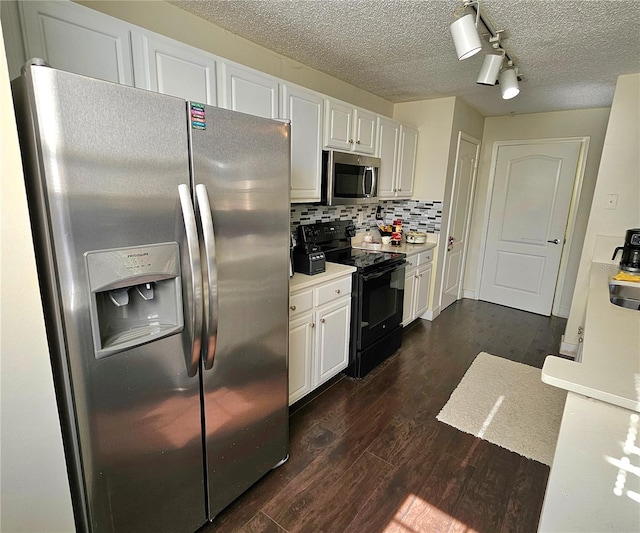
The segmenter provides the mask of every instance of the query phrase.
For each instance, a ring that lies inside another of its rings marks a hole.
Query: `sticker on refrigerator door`
[[[206,128],[205,106],[202,104],[194,102],[190,102],[190,112],[191,122],[192,128],[196,129],[205,130]]]

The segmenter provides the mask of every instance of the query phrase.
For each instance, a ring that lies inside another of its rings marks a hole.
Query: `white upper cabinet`
[[[375,153],[377,131],[376,120],[376,115],[370,112],[333,99],[325,99],[325,124],[324,145],[329,148],[334,148],[340,150],[371,154]]]
[[[400,124],[390,119],[380,116],[378,119],[378,143],[376,154],[381,160],[381,165],[379,173],[379,185],[378,190],[380,198],[395,198],[397,193],[396,177],[398,168],[398,163],[400,136]]]
[[[325,126],[324,145],[327,147],[348,151],[353,149],[353,137],[352,133],[353,127],[353,107],[333,100],[325,99]]]
[[[385,117],[378,116],[378,141],[376,153],[381,160],[379,194],[380,198],[411,198],[413,191],[414,176],[417,147],[418,131],[414,128],[406,126]]]
[[[133,85],[133,71],[131,54],[130,25],[114,18],[73,3],[41,2],[19,2],[24,31],[23,36],[27,59],[36,57],[44,59],[48,64],[55,68],[126,85]]]
[[[291,201],[296,202],[319,202],[321,198],[322,133],[322,124],[324,100],[321,95],[305,89],[284,83],[281,87],[282,103],[282,118],[291,119]]]
[[[220,67],[220,106],[224,108],[266,118],[279,118],[278,105],[279,84],[278,80],[257,71],[226,62],[221,62]]]
[[[355,146],[354,150],[360,152],[370,154],[374,154],[376,146],[377,130],[377,116],[373,113],[362,109],[356,108],[354,111],[354,136]]]
[[[217,105],[216,86],[216,57],[206,52],[154,33],[141,31],[133,33],[132,40],[135,71],[135,86],[141,88],[190,100],[211,105]]]
[[[418,140],[418,130],[408,126],[400,125],[400,148],[398,161],[397,182],[398,186],[396,196],[398,198],[410,198],[413,193],[414,176],[417,152]]]

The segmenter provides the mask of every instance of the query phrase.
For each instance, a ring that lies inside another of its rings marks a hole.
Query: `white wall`
[[[478,178],[474,203],[470,240],[464,283],[464,292],[477,294],[478,287],[477,270],[482,251],[480,247],[486,206],[489,200],[487,196],[493,147],[496,141],[576,137],[590,137],[589,146],[582,189],[567,267],[564,286],[560,304],[561,308],[569,309],[590,208],[591,200],[596,181],[598,165],[600,160],[609,113],[609,108],[592,109],[493,117],[486,117],[484,126]]]
[[[394,104],[393,117],[397,121],[415,126],[419,131],[413,198],[431,201],[442,201],[444,197],[444,192],[449,160],[450,138],[456,102],[456,97],[449,97],[436,99]]]
[[[415,125],[419,131],[413,199],[443,202],[442,224],[439,242],[434,254],[434,267],[432,271],[431,290],[429,308],[434,313],[434,318],[439,312],[442,272],[444,266],[445,248],[440,245],[443,236],[448,235],[449,200],[452,190],[457,146],[458,132],[463,131],[481,140],[485,118],[459,98],[449,97],[437,99],[395,104],[394,109],[394,118],[401,122]]]
[[[0,465],[0,532],[66,532],[75,530],[65,463],[37,277],[28,214],[2,31],[0,29],[0,177],[0,239],[0,410]]]
[[[576,285],[565,333],[564,342],[577,345],[578,339],[577,330],[584,322],[587,289],[589,284],[590,268],[597,237],[602,236],[618,237],[618,246],[623,244],[625,231],[630,228],[640,227],[640,74],[619,76],[612,105],[587,228],[577,274]],[[617,209],[613,210],[604,208],[607,194],[618,194]]]

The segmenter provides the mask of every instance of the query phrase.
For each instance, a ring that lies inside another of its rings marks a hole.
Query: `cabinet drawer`
[[[316,289],[316,305],[320,306],[337,299],[351,294],[351,275],[326,284]]]
[[[308,290],[290,295],[290,299],[289,312],[292,317],[297,315],[303,312],[310,311],[313,306],[313,295],[312,290]]]
[[[414,254],[412,255],[407,255],[406,260],[406,270],[410,270],[418,266],[418,254]]]
[[[431,262],[433,258],[433,249],[427,251],[421,252],[417,255],[417,266],[419,266],[423,265],[428,262]]]

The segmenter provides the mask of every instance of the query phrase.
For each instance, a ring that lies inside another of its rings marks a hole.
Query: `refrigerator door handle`
[[[191,273],[191,298],[187,295],[186,299],[188,303],[191,323],[190,332],[190,351],[187,362],[187,372],[189,377],[193,377],[197,373],[201,349],[203,305],[203,294],[200,253],[196,220],[189,186],[181,183],[178,187],[179,198],[184,222],[188,253],[188,257]]]
[[[206,352],[204,358],[204,366],[207,371],[213,367],[216,347],[218,324],[218,292],[217,265],[215,251],[215,236],[207,188],[204,184],[197,184],[196,189],[196,194],[204,244],[204,256],[203,267],[206,271],[203,276],[207,284],[208,297],[204,300],[205,332],[206,342],[205,340]]]

